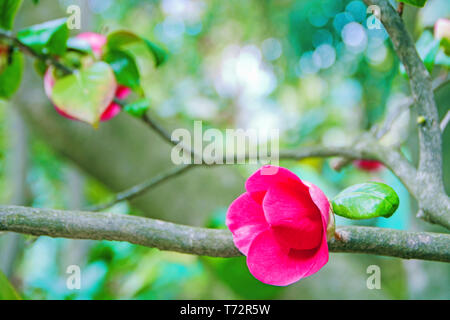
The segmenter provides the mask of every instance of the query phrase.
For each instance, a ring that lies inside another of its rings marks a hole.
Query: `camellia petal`
[[[327,239],[327,235],[325,231],[326,230],[326,226],[324,223],[324,230],[322,236],[322,240],[320,246],[316,252],[315,252],[313,257],[314,263],[313,267],[303,276],[307,277],[315,273],[321,269],[328,261],[329,257],[329,253]],[[294,249],[293,252],[295,252]]]
[[[295,174],[288,170],[284,168],[276,166],[277,170],[272,170],[273,166],[268,165],[261,168],[248,178],[245,185],[246,190],[252,194],[257,201],[259,200],[261,201],[264,194],[269,188],[271,186],[282,183],[284,184],[296,186],[299,185],[303,185],[300,179]],[[273,174],[262,174],[264,173],[275,173]],[[307,188],[308,187],[304,186],[306,192]]]
[[[118,85],[116,92],[116,97],[119,99],[126,99],[129,95],[131,93],[131,89],[122,85]]]
[[[114,102],[112,102],[108,107],[102,114],[100,118],[100,121],[107,121],[113,118],[118,114],[120,113],[121,109],[120,105]]]
[[[71,120],[75,120],[77,121],[79,120],[75,118],[65,112],[59,108],[55,106],[55,110],[62,116]]]
[[[303,183],[309,187],[309,192],[311,196],[312,200],[317,207],[319,209],[323,219],[325,221],[326,225],[328,225],[330,217],[330,203],[328,199],[325,195],[322,190],[313,184],[308,182]]]
[[[121,110],[121,106],[118,104],[114,102],[112,102],[105,111],[102,115],[100,119],[102,121],[107,121],[113,118],[118,114],[119,114]],[[132,91],[128,88],[120,85],[118,85],[115,95],[118,99],[126,99],[131,92]]]
[[[99,57],[101,56],[103,48],[107,41],[106,36],[105,36],[101,34],[90,32],[84,32],[76,36],[77,39],[80,39],[86,41],[91,47],[91,48],[95,55]]]
[[[305,193],[303,189],[296,186],[289,188],[281,184],[269,189],[266,194],[263,201],[263,210],[267,221],[271,227],[277,240],[286,247],[298,249],[312,249],[319,246],[322,236],[323,226],[321,214],[311,198],[308,187]]]
[[[236,246],[244,255],[247,255],[248,249],[255,236],[269,228],[263,213],[262,208],[248,193],[244,193],[231,204],[228,210],[226,218],[226,224],[227,226],[233,234],[233,239]]]
[[[52,91],[52,89],[55,83],[55,80],[52,74],[52,69],[51,67],[46,70],[46,71],[43,78],[44,82],[44,89],[46,94],[49,99],[51,99]]]
[[[293,283],[301,279],[310,274],[310,270],[314,268],[316,263],[315,259],[318,249],[308,250],[294,250],[285,248],[278,243],[270,230],[261,233],[255,237],[249,249],[247,259],[247,263],[250,273],[256,278],[266,284],[281,286],[285,286]]]

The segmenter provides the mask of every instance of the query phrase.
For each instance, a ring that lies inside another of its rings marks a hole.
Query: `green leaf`
[[[143,41],[140,37],[133,33],[128,31],[123,30],[119,30],[112,33],[107,36],[107,47],[111,49],[118,49],[122,48],[122,47],[133,43]]]
[[[24,44],[29,46],[39,53],[48,54],[61,55],[66,51],[69,32],[66,22],[66,18],[59,19],[50,21],[20,30],[17,34],[17,38]]]
[[[113,100],[117,86],[113,71],[107,63],[103,62],[98,62],[85,69],[78,71],[71,75],[66,76],[57,80],[53,88],[52,99],[56,106],[71,116],[77,119],[91,124],[97,126],[101,116]]]
[[[136,89],[140,87],[140,77],[137,65],[133,57],[125,52],[117,50],[108,50],[103,59],[105,61],[111,66],[114,71],[118,83],[129,88]]]
[[[36,59],[33,64],[34,67],[39,76],[44,76],[46,71],[48,67],[46,63],[44,61]]]
[[[420,57],[423,61],[426,68],[431,73],[433,69],[437,55],[440,49],[440,41],[434,38],[432,33],[428,30],[425,30],[417,41],[416,44],[416,48]]]
[[[111,33],[107,38],[107,47],[112,50],[122,50],[126,47],[138,43],[143,43],[152,55],[154,59],[156,67],[167,61],[167,55],[166,51],[154,43],[144,38],[140,37],[133,33],[128,31],[121,30]]]
[[[67,41],[67,48],[71,50],[77,51],[83,53],[91,53],[93,52],[91,47],[89,43],[86,40],[77,38],[69,38]]]
[[[423,7],[427,1],[428,0],[402,0],[401,2],[407,3],[411,5],[419,7]]]
[[[164,63],[167,59],[167,52],[160,47],[154,43],[146,39],[144,39],[145,43],[146,43],[150,50],[153,54],[155,58],[156,67]]]
[[[435,39],[433,35],[429,30],[425,30],[418,39],[416,43],[416,48],[418,53],[429,73],[431,73],[433,69],[435,64],[446,64],[442,62],[442,58],[438,59],[440,51],[440,47],[441,41],[437,39]],[[408,76],[405,69],[404,65],[400,63],[400,71],[401,75],[407,78]]]
[[[0,270],[0,300],[22,300],[22,299],[8,279]]]
[[[24,62],[23,55],[19,51],[15,51],[12,55],[10,64],[6,66],[6,67],[0,75],[0,98],[9,99],[17,90],[19,88],[22,77]]]
[[[450,67],[450,56],[445,53],[444,51],[439,51],[436,57],[435,64],[444,66],[445,68],[449,69]]]
[[[124,110],[130,114],[136,117],[141,117],[146,113],[150,106],[150,102],[146,99],[142,99],[135,102],[128,104],[124,107]]]
[[[424,64],[430,74],[431,74],[432,71],[434,67],[436,58],[438,53],[440,49],[440,41],[436,40],[435,40],[429,48],[429,49],[424,58]]]
[[[399,198],[395,191],[392,188],[385,184],[377,182],[367,182],[369,183],[358,184],[350,187],[344,190],[335,197],[331,202],[335,214],[341,216],[352,219],[365,219],[378,217],[382,216],[388,218],[395,212],[399,205]]]
[[[14,19],[20,6],[22,2],[22,0],[0,0],[0,28],[6,29],[7,30],[11,30],[13,26]]]
[[[81,53],[77,51],[68,51],[60,58],[60,62],[67,67],[73,70],[82,68],[83,64],[83,58],[89,56],[84,55]],[[90,66],[93,62],[93,60],[90,60],[86,65],[86,66]]]
[[[450,38],[443,38],[440,40],[440,44],[444,51],[444,52],[446,55],[450,55]]]

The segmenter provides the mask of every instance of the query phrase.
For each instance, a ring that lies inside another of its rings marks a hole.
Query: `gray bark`
[[[239,256],[240,252],[234,245],[230,230],[200,228],[177,224],[154,219],[117,214],[43,209],[9,206],[0,206],[0,231],[10,231],[40,236],[62,237],[78,239],[108,240],[123,241],[154,248],[198,255],[203,255],[217,257],[230,257]],[[421,259],[437,261],[450,262],[450,234],[402,231],[384,228],[360,227],[341,227],[337,229],[337,237],[329,241],[329,249],[333,252],[343,252],[364,253],[389,256],[407,259]]]

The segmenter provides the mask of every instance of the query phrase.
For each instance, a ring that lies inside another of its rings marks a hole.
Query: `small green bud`
[[[421,124],[419,125],[425,124],[426,120],[427,119],[423,116],[418,116],[417,119],[417,124]]]

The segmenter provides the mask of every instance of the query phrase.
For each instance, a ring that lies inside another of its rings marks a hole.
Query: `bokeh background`
[[[281,148],[299,148],[320,143],[326,146],[344,145],[356,140],[360,133],[405,106],[409,93],[408,81],[384,29],[369,29],[366,24],[369,16],[362,1],[330,0],[164,0],[160,1],[140,0],[43,0],[37,5],[27,0],[16,18],[16,29],[67,15],[66,8],[74,3],[81,7],[82,30],[73,30],[73,35],[83,31],[106,33],[124,27],[167,48],[170,56],[166,64],[157,70],[143,64],[143,87],[152,104],[151,113],[169,129],[192,128],[194,120],[202,120],[205,128],[232,128],[281,129]],[[376,256],[332,253],[328,264],[319,272],[291,286],[275,287],[262,284],[249,275],[244,258],[223,259],[200,257],[156,250],[124,243],[101,241],[78,241],[0,233],[0,268],[24,299],[392,299],[450,299],[450,266],[440,262],[410,261]],[[44,94],[42,81],[34,70],[32,61],[28,59],[24,82],[11,102],[0,102],[0,203],[53,208],[76,209],[107,201],[113,194],[171,167],[170,148],[139,121],[124,113],[95,130],[87,125],[67,120],[57,114]],[[230,202],[244,190],[243,182],[257,167],[245,165],[214,168],[197,168],[160,186],[132,203],[120,203],[110,210],[119,214],[140,215],[199,226],[224,227],[225,212]],[[389,170],[365,171],[351,164],[338,172],[332,169],[334,159],[313,159],[297,162],[287,161],[280,164],[322,188],[330,198],[348,185],[371,180],[386,182],[399,193],[401,205],[393,217],[354,222],[337,216],[337,225],[360,224],[409,230],[446,231],[415,219],[416,204],[402,185]],[[423,10],[406,6],[403,19],[423,56],[434,41],[432,27],[438,18],[450,16],[450,3],[445,0],[430,0]],[[417,161],[417,139],[414,127],[416,116],[413,110],[401,112],[382,142],[400,148],[413,162]],[[66,286],[68,265],[80,265],[82,273],[82,290],[69,290]],[[381,266],[381,290],[368,290],[366,268],[371,265]],[[444,165],[446,189],[450,191],[450,129],[444,135]],[[441,118],[449,108],[450,92],[448,84],[435,92]],[[431,76],[438,78],[446,74],[450,58],[439,52]]]

